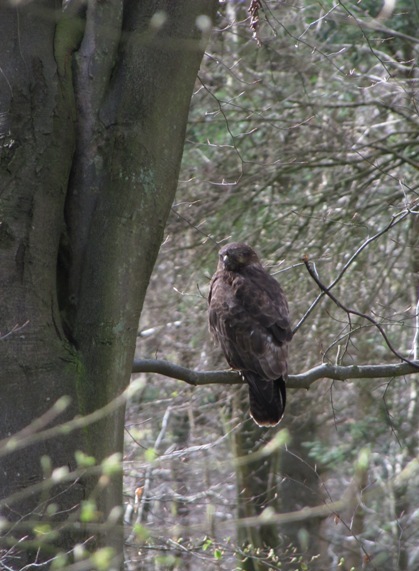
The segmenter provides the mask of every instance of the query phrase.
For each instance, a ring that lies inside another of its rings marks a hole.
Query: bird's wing
[[[248,314],[262,327],[269,331],[276,342],[280,345],[291,340],[292,335],[290,325],[288,304],[284,293],[279,283],[261,267],[249,266],[243,274],[241,280],[237,283],[236,288],[235,296]]]
[[[276,379],[287,374],[287,342],[291,337],[287,303],[281,288],[274,278],[262,270],[233,275],[228,272],[217,272],[212,281],[209,302],[209,328],[220,343],[228,362],[233,368],[252,371],[266,379]]]

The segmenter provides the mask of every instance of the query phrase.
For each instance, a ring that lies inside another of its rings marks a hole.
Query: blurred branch
[[[139,384],[134,382],[130,384],[122,393],[104,406],[85,416],[77,416],[71,420],[62,423],[52,427],[43,429],[47,425],[56,419],[56,417],[68,407],[69,401],[66,396],[61,397],[47,412],[19,432],[11,436],[0,440],[0,458],[27,447],[62,435],[66,436],[74,431],[82,429],[99,421],[116,411],[119,407],[124,406],[129,399],[139,390]]]
[[[293,522],[306,521],[312,518],[325,518],[333,515],[341,521],[343,521],[340,515],[341,512],[351,506],[351,502],[349,496],[344,496],[341,500],[326,502],[324,504],[311,507],[306,506],[301,509],[286,513],[277,513],[270,507],[266,508],[260,515],[243,518],[236,521],[236,525],[244,527],[253,527],[258,525],[277,524],[283,524]],[[417,458],[413,458],[401,471],[396,477],[392,478],[395,488],[411,482],[413,477],[417,475],[419,468],[419,462]],[[362,492],[362,504],[364,505],[372,499],[381,499],[386,492],[379,483],[374,483]],[[367,555],[366,551],[361,547],[362,551]],[[220,526],[225,525],[223,521]]]
[[[419,362],[404,362],[396,364],[339,366],[325,363],[303,373],[289,376],[287,382],[287,388],[304,389],[309,389],[311,385],[319,379],[326,378],[342,381],[352,379],[394,378],[419,372]],[[213,384],[224,384],[229,385],[242,384],[243,381],[238,372],[230,370],[218,371],[195,371],[163,360],[145,359],[136,359],[133,364],[132,373],[155,373],[186,382],[191,385],[198,386]]]
[[[359,27],[362,30],[372,30],[376,32],[382,33],[390,37],[396,37],[415,44],[419,43],[419,39],[417,38],[388,27],[381,22],[383,15],[379,16],[376,18],[369,16],[369,14],[365,12],[356,12],[356,10],[350,11],[343,2],[339,1],[339,4],[343,11],[334,11],[333,20],[338,24],[343,22],[347,25],[351,25]]]
[[[135,523],[142,524],[146,522],[147,511],[150,506],[150,492],[154,466],[152,461],[148,463],[143,479],[144,485],[139,507],[136,517]],[[161,444],[166,433],[172,408],[168,406],[163,417],[160,431],[154,444],[153,449],[156,455],[159,451]],[[128,540],[133,540],[135,536],[134,527]]]

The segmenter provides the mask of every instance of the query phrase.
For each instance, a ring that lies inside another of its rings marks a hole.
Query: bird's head
[[[242,268],[254,264],[260,264],[260,261],[255,251],[249,246],[243,243],[231,243],[224,246],[219,252],[219,268],[231,271],[238,271]]]

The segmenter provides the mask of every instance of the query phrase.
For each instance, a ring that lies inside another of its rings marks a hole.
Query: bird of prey
[[[229,365],[240,373],[249,386],[250,413],[255,422],[261,426],[275,426],[282,418],[286,402],[286,389],[288,345],[292,337],[287,299],[280,285],[263,267],[256,252],[248,245],[243,243],[230,243],[220,249],[217,270],[211,281],[208,300],[209,306],[209,328],[214,337],[220,344]]]

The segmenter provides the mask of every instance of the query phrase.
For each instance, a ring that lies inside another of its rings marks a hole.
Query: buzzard
[[[209,306],[209,329],[219,343],[230,366],[239,371],[249,387],[250,413],[255,422],[261,426],[274,426],[280,421],[283,415],[286,402],[286,389],[288,344],[292,337],[287,299],[279,283],[265,271],[255,251],[245,243],[229,243],[220,250],[217,270],[211,281],[208,300]]]

